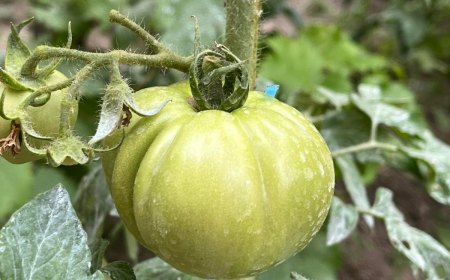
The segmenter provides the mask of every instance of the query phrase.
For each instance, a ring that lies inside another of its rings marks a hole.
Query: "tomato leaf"
[[[136,279],[141,280],[151,279],[154,280],[201,280],[201,278],[194,277],[183,273],[174,268],[159,258],[155,257],[155,258],[150,259],[140,263],[134,266],[134,270],[136,277]]]
[[[393,195],[391,191],[381,187],[377,192],[373,210],[383,217],[385,222],[388,235],[393,246],[401,253],[407,257],[410,261],[427,275],[427,279],[443,279],[450,274],[450,252],[431,236],[424,232],[410,226],[404,221],[403,216],[393,203]]]
[[[352,157],[348,155],[336,158],[336,163],[341,171],[346,188],[350,196],[357,207],[361,208],[366,209],[370,208],[370,206],[365,186],[362,179],[359,171]],[[368,215],[364,215],[364,219],[369,227],[373,227],[374,223],[373,217]]]
[[[379,87],[368,85],[359,85],[359,95],[353,94],[351,98],[354,105],[355,105],[371,119],[373,125],[377,127],[380,123],[394,128],[399,132],[411,136],[418,137],[422,134],[422,129],[410,120],[410,115],[408,111],[396,107],[382,102],[381,99],[381,93]]]
[[[349,36],[335,26],[314,25],[303,28],[299,37],[295,39],[289,39],[282,36],[277,36],[269,39],[268,42],[271,52],[263,61],[261,67],[261,76],[281,85],[281,88],[291,94],[288,98],[288,103],[292,104],[290,98],[294,98],[293,93],[299,90],[310,93],[315,90],[319,86],[324,86],[332,90],[336,90],[340,91],[350,89],[349,77],[351,73],[358,72],[381,69],[388,65],[387,61],[379,56],[370,54],[362,48],[350,40]],[[293,58],[298,58],[299,62],[293,62]]]
[[[60,279],[104,279],[100,272],[91,275],[90,270],[91,255],[87,243],[87,237],[70,203],[70,198],[61,185],[49,191],[38,196],[15,213],[7,224],[0,231],[0,275],[2,279],[46,279],[50,277]]]
[[[325,139],[331,150],[335,150],[353,145],[357,145],[366,141],[370,138],[370,119],[358,110],[349,108],[339,113],[331,118],[326,119],[322,124],[320,128],[320,132]]]
[[[429,194],[437,201],[443,204],[450,205],[450,147],[433,136],[433,134],[429,131],[422,133],[423,141],[419,140],[415,142],[415,146],[402,147],[402,150],[409,156],[417,160],[421,163],[425,164],[426,168],[421,170],[423,174],[428,178],[427,186]]]
[[[319,94],[323,96],[332,104],[339,110],[340,109],[344,106],[348,104],[349,104],[350,100],[349,94],[336,92],[327,88],[323,87],[318,87],[317,92]]]
[[[79,185],[77,193],[74,200],[74,207],[82,224],[88,236],[88,240],[91,241],[101,237],[103,227],[103,223],[107,215],[114,209],[114,205],[102,170],[101,166],[95,166],[82,180]]]
[[[352,205],[348,205],[341,201],[338,197],[334,197],[333,199],[327,230],[327,245],[330,246],[339,243],[350,235],[356,227],[358,220],[359,215],[356,209]]]
[[[136,280],[136,277],[134,273],[132,268],[129,263],[122,261],[115,261],[101,268],[101,271],[106,274],[113,280]]]

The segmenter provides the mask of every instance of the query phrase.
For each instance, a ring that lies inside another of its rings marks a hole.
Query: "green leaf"
[[[9,163],[1,157],[0,159],[0,218],[5,216],[13,212],[32,198],[34,194],[33,182],[34,176],[32,169],[32,164],[28,164],[14,165]]]
[[[140,263],[134,266],[134,270],[136,277],[136,279],[141,280],[145,280],[149,279],[154,280],[202,280],[199,278],[185,274],[172,267],[168,264],[159,258],[155,257],[155,258],[150,259]]]
[[[393,246],[400,252],[408,258],[411,262],[425,273],[428,279],[445,279],[450,273],[450,252],[431,236],[424,232],[410,226],[403,220],[403,216],[395,206],[393,202],[393,196],[390,190],[383,188],[379,188],[376,195],[376,199],[373,210],[381,214],[384,218],[388,235]]]
[[[194,23],[190,16],[197,16],[200,26],[205,27],[200,29],[201,37],[204,44],[212,45],[214,41],[219,41],[224,34],[225,18],[223,5],[223,1],[219,0],[206,0],[202,1],[192,0],[157,0],[155,4],[154,11],[152,11],[152,25],[163,30],[161,40],[169,45],[180,54],[187,55],[193,53],[194,43]]]
[[[116,261],[104,266],[101,270],[102,272],[106,274],[113,280],[136,280],[136,277],[134,273],[132,268],[129,263],[122,261]]]
[[[380,123],[396,129],[401,133],[411,136],[420,136],[422,132],[422,129],[410,120],[410,115],[408,111],[392,106],[381,101],[381,92],[378,86],[367,85],[361,84],[358,89],[360,94],[359,95],[353,94],[351,99],[354,104],[371,119],[373,126],[377,127]]]
[[[323,86],[335,91],[351,91],[351,74],[357,72],[365,72],[371,70],[377,70],[386,67],[388,64],[384,59],[378,56],[370,54],[362,48],[350,40],[349,36],[335,26],[314,25],[303,28],[299,37],[295,39],[290,39],[280,36],[269,39],[268,42],[271,52],[266,56],[261,65],[261,75],[266,78],[280,85],[283,90],[291,93],[299,90],[309,92],[314,91],[317,86]],[[291,103],[289,98],[287,103]]]
[[[103,230],[103,224],[106,217],[114,208],[114,204],[111,197],[101,166],[95,166],[82,180],[78,188],[78,191],[74,201],[74,207],[83,226],[83,227],[87,233],[89,241],[91,241],[101,237]]]
[[[366,209],[370,208],[370,206],[366,190],[362,178],[356,165],[353,159],[349,154],[345,156],[341,156],[335,159],[335,161],[339,168],[342,174],[346,189],[356,206],[360,208]],[[369,227],[373,227],[374,223],[373,217],[368,215],[364,215],[364,218]]]
[[[366,142],[370,137],[370,119],[360,111],[353,108],[346,108],[346,110],[338,113],[331,118],[331,117],[324,120],[320,127],[320,132],[326,141],[332,151]]]
[[[350,98],[349,94],[336,92],[327,88],[323,87],[318,87],[317,92],[319,94],[323,96],[333,105],[339,110],[340,109],[344,106],[349,104],[350,100]]]
[[[268,43],[272,53],[266,57],[262,63],[260,73],[262,76],[275,82],[288,91],[294,91],[301,89],[307,91],[311,91],[322,82],[323,77],[321,70],[325,67],[325,63],[321,55],[313,44],[309,40],[301,39],[294,41],[288,38],[279,36],[269,40]],[[296,59],[299,61],[292,61]]]
[[[330,246],[339,243],[350,235],[356,227],[358,220],[359,216],[357,210],[353,206],[343,203],[338,197],[334,197],[332,203],[330,215],[327,228],[327,245]]]
[[[90,274],[90,267],[91,255],[87,243],[86,234],[83,230],[70,203],[69,194],[59,185],[58,187],[38,196],[15,213],[10,220],[0,232],[0,279],[37,279],[103,279],[102,273],[98,272],[93,275]]]
[[[406,154],[422,163],[427,167],[422,172],[424,176],[428,178],[427,188],[430,195],[437,201],[446,205],[450,205],[450,146],[449,146],[438,139],[429,131],[425,131],[422,135],[423,141],[420,140],[416,141],[416,145],[412,147],[403,147],[402,149]]]

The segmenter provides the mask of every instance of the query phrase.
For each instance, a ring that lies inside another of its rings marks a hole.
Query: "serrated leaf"
[[[155,257],[155,258],[150,259],[140,263],[134,266],[134,270],[136,277],[136,279],[141,280],[145,280],[149,279],[156,280],[201,280],[201,278],[194,277],[183,273],[174,268],[159,258]]]
[[[346,238],[353,232],[356,227],[358,220],[359,216],[357,210],[353,206],[343,203],[338,197],[334,197],[332,203],[330,215],[328,224],[327,229],[327,245],[330,246],[336,244],[340,242]]]
[[[298,90],[310,92],[315,90],[317,86],[324,86],[332,90],[340,91],[351,90],[350,75],[355,72],[364,72],[370,70],[383,68],[388,64],[384,59],[378,56],[370,54],[362,48],[350,40],[349,36],[340,30],[335,26],[312,25],[302,29],[299,38],[291,39],[280,36],[271,38],[267,41],[271,51],[263,60],[261,66],[261,75],[278,84],[290,94]],[[287,101],[290,103],[291,95]],[[297,57],[297,61],[292,60]]]
[[[424,175],[428,178],[428,191],[435,200],[443,204],[450,205],[450,146],[449,146],[438,139],[429,131],[425,131],[422,135],[423,141],[417,140],[415,147],[403,147],[402,150],[409,156],[425,164],[428,168]]]
[[[61,185],[51,190],[38,196],[13,215],[10,220],[0,232],[0,274],[3,279],[31,279],[35,280],[44,279],[103,279],[102,273],[98,272],[91,276],[90,265],[91,257],[87,242],[86,234],[82,228],[71,205],[69,196]]]
[[[136,277],[132,268],[129,263],[122,261],[116,261],[104,266],[101,270],[102,272],[106,274],[113,280],[136,280]]]
[[[450,252],[431,236],[424,232],[410,226],[404,221],[402,216],[393,203],[392,198],[392,191],[381,187],[377,192],[377,200],[373,209],[384,214],[384,218],[388,235],[391,242],[394,247],[408,258],[411,262],[425,273],[428,279],[444,279],[450,275]]]
[[[370,208],[367,192],[360,174],[358,169],[353,159],[350,155],[347,155],[336,158],[335,161],[339,168],[342,174],[346,189],[356,206],[360,208],[366,209]],[[364,219],[369,227],[373,227],[374,223],[373,217],[368,215],[364,215]]]
[[[316,86],[320,84],[323,78],[321,70],[325,65],[324,61],[314,45],[309,40],[301,38],[295,41],[284,37],[276,37],[269,40],[268,43],[271,49],[272,53],[263,60],[261,67],[261,76],[266,78],[275,82],[288,91],[294,91],[300,89],[307,91],[314,90]],[[301,62],[293,63],[292,57],[301,58]]]
[[[79,185],[77,193],[74,200],[74,207],[83,226],[88,236],[88,240],[91,241],[101,237],[103,230],[103,224],[106,217],[114,207],[114,205],[102,170],[101,166],[96,166],[85,176],[84,176]]]

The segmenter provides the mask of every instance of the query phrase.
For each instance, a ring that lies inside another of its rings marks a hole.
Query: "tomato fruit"
[[[34,130],[40,134],[46,136],[57,136],[59,128],[59,121],[61,102],[64,95],[67,94],[67,90],[63,89],[52,93],[50,100],[42,106],[38,107],[34,107],[28,106],[26,110],[29,114]],[[0,95],[4,95],[5,99],[3,108],[7,112],[16,108],[31,93],[28,91],[16,91],[0,83]],[[7,150],[1,155],[7,160],[12,163],[19,164],[39,159],[43,157],[35,154],[34,154],[28,150],[23,142],[20,145],[20,152],[17,154],[13,154],[11,150]],[[10,134],[12,126],[12,120],[6,120],[0,117],[0,139],[4,139]],[[44,82],[48,85],[63,81],[66,79],[65,75],[55,70]],[[48,140],[35,139],[29,136],[27,137],[28,142],[35,147],[41,148],[48,144]],[[74,111],[71,115],[71,123],[74,124],[77,117],[77,111]],[[20,123],[19,119],[14,121]]]
[[[244,106],[229,113],[216,110],[195,111],[190,104],[191,94],[189,84],[177,84],[170,87],[155,87],[138,91],[135,95],[136,102],[143,108],[151,108],[168,99],[172,100],[157,115],[145,118],[133,117],[124,141],[118,149],[103,156],[104,168],[117,209],[127,227],[143,245],[176,268],[184,272],[206,278],[237,278],[255,275],[297,253],[307,245],[321,226],[328,212],[334,188],[334,172],[331,154],[326,144],[314,126],[295,109],[261,92],[251,92]]]

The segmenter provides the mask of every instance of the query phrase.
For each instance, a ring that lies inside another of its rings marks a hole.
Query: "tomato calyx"
[[[0,155],[2,155],[8,152],[9,152],[14,156],[18,154],[21,150],[21,143],[20,139],[21,129],[19,124],[17,124],[13,121],[12,120],[11,126],[11,130],[9,134],[3,139],[0,139]]]
[[[229,112],[241,107],[245,102],[247,98],[249,90],[248,73],[245,65],[245,61],[242,61],[237,57],[227,48],[221,44],[217,44],[213,50],[206,50],[198,54],[191,65],[189,75],[190,86],[195,103],[194,107],[200,111],[205,110],[221,110]]]

